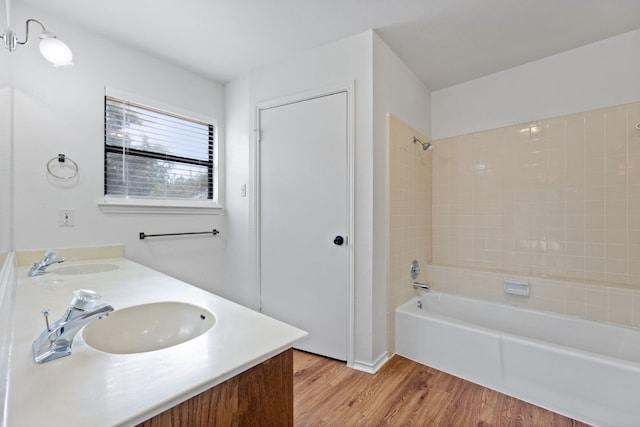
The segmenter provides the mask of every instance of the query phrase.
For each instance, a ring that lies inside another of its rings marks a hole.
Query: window
[[[215,206],[216,198],[214,181],[215,173],[215,128],[212,124],[111,96],[105,96],[104,122],[105,130],[104,186],[105,202],[150,204],[166,206]]]

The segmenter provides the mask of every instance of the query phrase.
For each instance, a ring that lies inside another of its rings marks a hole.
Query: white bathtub
[[[420,298],[416,297],[398,308],[395,313],[396,352],[402,356],[567,416],[597,426],[640,427],[640,331],[633,329],[534,310],[431,291]],[[422,309],[418,308],[418,301],[422,302]]]

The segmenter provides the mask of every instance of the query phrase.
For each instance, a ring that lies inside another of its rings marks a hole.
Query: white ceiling
[[[432,91],[512,67],[632,30],[640,28],[640,0],[110,0],[106,1],[76,0],[13,0],[22,2],[74,24],[148,52],[205,76],[224,83],[253,67],[278,61],[292,54],[374,28],[378,33]],[[64,28],[50,29],[64,39]],[[629,55],[639,55],[637,50]]]

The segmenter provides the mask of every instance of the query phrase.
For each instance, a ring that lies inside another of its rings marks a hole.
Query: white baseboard
[[[375,374],[389,359],[389,356],[386,352],[379,356],[377,360],[372,364],[355,361],[352,367],[353,369],[371,374]]]

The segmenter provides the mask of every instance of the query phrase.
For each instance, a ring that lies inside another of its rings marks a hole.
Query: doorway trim
[[[347,288],[346,292],[347,316],[346,334],[347,366],[354,367],[355,336],[355,272],[354,265],[355,253],[354,249],[355,215],[354,179],[355,169],[355,140],[354,81],[348,83],[259,102],[254,105],[252,121],[254,125],[249,151],[250,167],[250,184],[252,188],[249,204],[250,241],[249,247],[253,246],[254,250],[250,258],[257,285],[257,294],[256,299],[259,305],[259,310],[262,311],[261,303],[260,238],[260,175],[260,115],[263,110],[346,92],[347,97],[347,193],[347,229],[345,233],[347,237]]]

